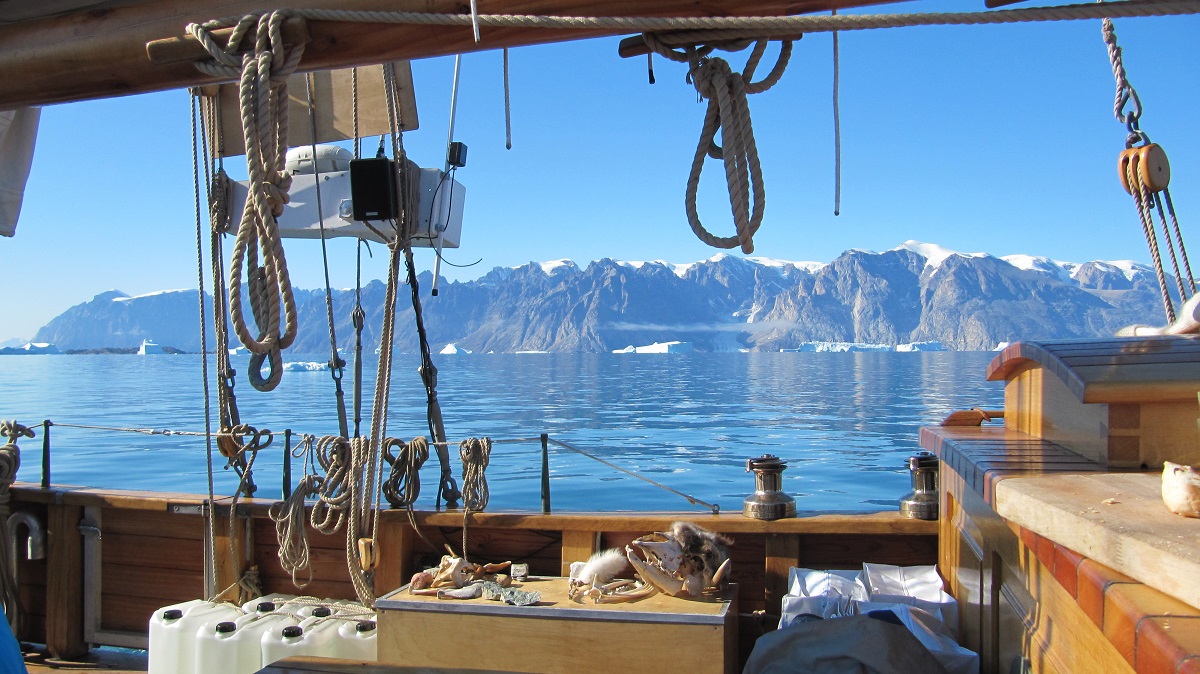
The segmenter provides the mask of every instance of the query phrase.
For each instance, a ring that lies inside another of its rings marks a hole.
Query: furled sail
[[[10,237],[14,235],[32,162],[41,108],[30,107],[0,111],[0,235]]]

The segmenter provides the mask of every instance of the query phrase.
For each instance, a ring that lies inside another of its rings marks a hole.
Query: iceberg
[[[138,351],[138,355],[155,355],[168,353],[163,346],[161,346],[149,339],[143,339]]]
[[[619,350],[615,350],[612,352],[618,354],[633,353],[693,353],[694,349],[692,344],[688,342],[674,341],[660,343],[658,342],[645,346],[635,346],[631,345]]]
[[[449,343],[439,351],[439,355],[448,355],[469,354],[473,353],[471,351],[457,347],[457,345],[453,343]]]
[[[860,352],[909,352],[942,351],[946,350],[943,344],[939,341],[926,341],[891,345],[848,342],[804,342],[795,348],[781,348],[779,352],[790,353],[837,353]]]
[[[284,371],[299,372],[316,372],[328,369],[328,364],[321,362],[285,362],[283,366]]]
[[[55,345],[48,343],[40,343],[28,342],[20,346],[0,348],[0,355],[37,355],[60,354],[61,352]]]

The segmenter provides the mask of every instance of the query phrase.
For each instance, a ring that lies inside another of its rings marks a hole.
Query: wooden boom
[[[56,8],[86,4],[49,2],[44,14],[37,10],[38,3],[19,0],[0,10],[0,109],[115,96],[214,83],[187,61],[155,65],[147,55],[147,43],[175,37],[185,55],[197,45],[183,34],[185,24],[272,10],[283,4],[293,7],[444,13],[468,13],[465,0],[304,0],[286,3],[246,0],[202,2],[179,0],[114,0],[52,15]],[[308,22],[307,43],[300,71],[310,71],[611,35],[613,31],[530,28],[483,28],[481,43],[475,44],[470,27],[450,27]],[[898,1],[890,0],[732,0],[484,0],[479,3],[480,13],[576,16],[765,16],[798,14]],[[5,14],[14,12],[33,16],[7,22]]]

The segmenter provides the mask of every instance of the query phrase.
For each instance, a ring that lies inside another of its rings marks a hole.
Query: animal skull
[[[660,592],[679,597],[698,597],[711,589],[722,587],[728,581],[730,565],[726,538],[689,522],[675,522],[669,532],[657,532],[638,538],[626,547],[624,557],[633,567],[638,580],[611,580],[613,575],[584,572],[584,568],[573,565],[569,594],[570,598],[587,596],[600,603],[634,601]],[[613,555],[616,550],[600,553],[587,563],[588,570],[592,572],[600,555]]]

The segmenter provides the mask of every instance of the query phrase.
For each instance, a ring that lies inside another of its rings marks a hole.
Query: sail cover
[[[24,191],[31,167],[41,108],[20,108],[13,110],[0,111],[0,235],[10,237],[14,235],[22,203]]]

